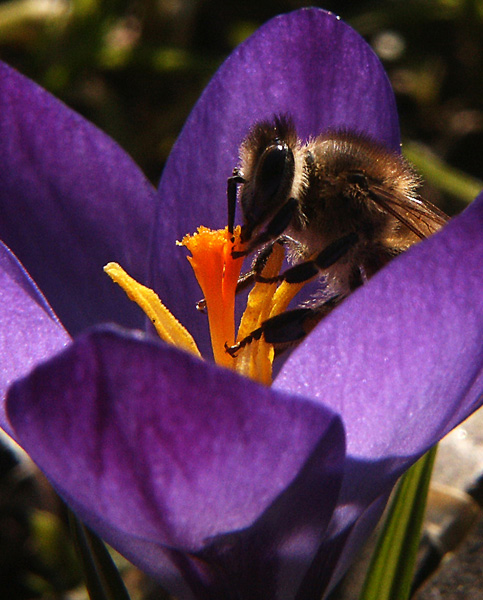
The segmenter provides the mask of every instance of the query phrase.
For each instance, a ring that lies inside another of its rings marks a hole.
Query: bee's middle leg
[[[268,283],[272,283],[284,281],[295,284],[308,281],[323,271],[331,267],[350,250],[352,249],[359,239],[357,233],[351,233],[333,242],[312,259],[299,263],[285,271],[276,277],[266,278],[260,275],[255,275],[255,280],[259,282]]]

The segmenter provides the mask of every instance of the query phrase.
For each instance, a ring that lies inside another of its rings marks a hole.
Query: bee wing
[[[388,191],[377,185],[371,185],[369,191],[371,199],[379,206],[397,219],[420,239],[424,239],[442,227],[450,218],[438,208],[429,202],[420,198],[409,198],[402,194],[394,191]]]

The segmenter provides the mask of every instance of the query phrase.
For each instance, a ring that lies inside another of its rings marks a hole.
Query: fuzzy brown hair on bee
[[[240,289],[253,280],[263,281],[260,272],[273,243],[284,243],[293,266],[274,279],[297,284],[323,275],[326,290],[310,307],[289,311],[263,324],[261,328],[228,350],[232,354],[255,338],[264,335],[267,342],[277,344],[289,343],[299,340],[329,311],[394,257],[439,229],[449,219],[444,213],[418,195],[419,178],[410,164],[399,154],[388,150],[364,135],[346,130],[329,130],[308,141],[299,140],[292,119],[282,116],[254,125],[240,146],[240,163],[228,181],[229,229],[233,228],[237,199],[240,206],[243,220],[241,236],[247,246],[245,251],[232,253],[237,256],[264,248],[255,260],[251,271],[240,280]]]

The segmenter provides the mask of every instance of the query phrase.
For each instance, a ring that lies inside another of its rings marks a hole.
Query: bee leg
[[[247,272],[241,275],[238,280],[236,290],[236,294],[242,291],[252,284],[255,283],[257,274],[262,271],[272,253],[274,244],[279,242],[277,241],[265,246],[255,257],[252,263],[250,271]]]
[[[255,257],[252,263],[250,271],[247,272],[240,276],[237,283],[236,292],[237,294],[258,280],[259,276],[272,253],[275,244],[279,244],[283,246],[292,241],[286,236],[280,236],[279,238],[262,248],[262,249]]]
[[[278,348],[297,342],[304,338],[318,323],[325,316],[343,299],[339,296],[334,296],[319,306],[295,308],[284,312],[263,322],[261,326],[253,331],[247,336],[232,346],[225,345],[225,349],[231,356],[235,357],[237,352],[255,340],[259,340],[263,336],[266,342],[272,344]]]
[[[302,339],[330,312],[342,301],[343,296],[335,295],[319,305],[311,307],[303,307],[292,309],[273,317],[262,323],[261,328],[266,342],[277,346],[294,343]]]
[[[237,352],[254,341],[258,341],[263,336],[268,343],[279,344],[294,342],[304,337],[307,333],[304,328],[304,322],[314,310],[310,308],[299,308],[282,313],[263,322],[261,326],[254,330],[247,336],[234,345],[231,346],[225,345],[225,351],[233,357],[236,357]]]
[[[282,235],[272,242],[268,244],[257,254],[252,263],[250,271],[247,272],[240,276],[237,283],[236,292],[237,294],[261,279],[260,274],[265,266],[273,250],[275,244],[292,247],[296,244],[295,240],[286,235]]]
[[[333,242],[322,251],[314,258],[300,263],[288,269],[276,277],[269,278],[265,278],[260,275],[256,276],[256,281],[267,283],[274,283],[280,281],[285,281],[289,283],[302,283],[308,281],[337,262],[341,258],[358,242],[358,235],[355,233],[351,233]]]
[[[236,167],[233,171],[233,175],[227,180],[227,191],[228,213],[228,229],[229,233],[233,233],[235,217],[236,206],[237,198],[237,185],[245,183],[245,179],[241,175],[239,170]]]

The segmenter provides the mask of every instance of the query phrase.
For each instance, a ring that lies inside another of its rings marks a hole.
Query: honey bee
[[[276,344],[292,343],[303,338],[314,325],[348,295],[395,257],[442,227],[449,219],[444,213],[418,195],[419,178],[409,163],[399,154],[388,150],[364,135],[346,130],[331,130],[305,142],[298,138],[293,122],[289,117],[280,116],[253,126],[240,148],[240,164],[228,180],[228,228],[233,231],[236,204],[238,199],[242,215],[241,240],[247,244],[244,252],[233,252],[233,256],[242,256],[262,248],[249,273],[240,279],[239,288],[245,287],[251,281],[286,281],[290,283],[299,283],[320,277],[324,279],[323,292],[308,305],[284,313],[267,321],[249,336],[226,350],[233,355],[247,343],[264,335],[266,342]],[[267,280],[260,275],[261,269],[274,243],[284,243],[292,265],[278,277]]]

